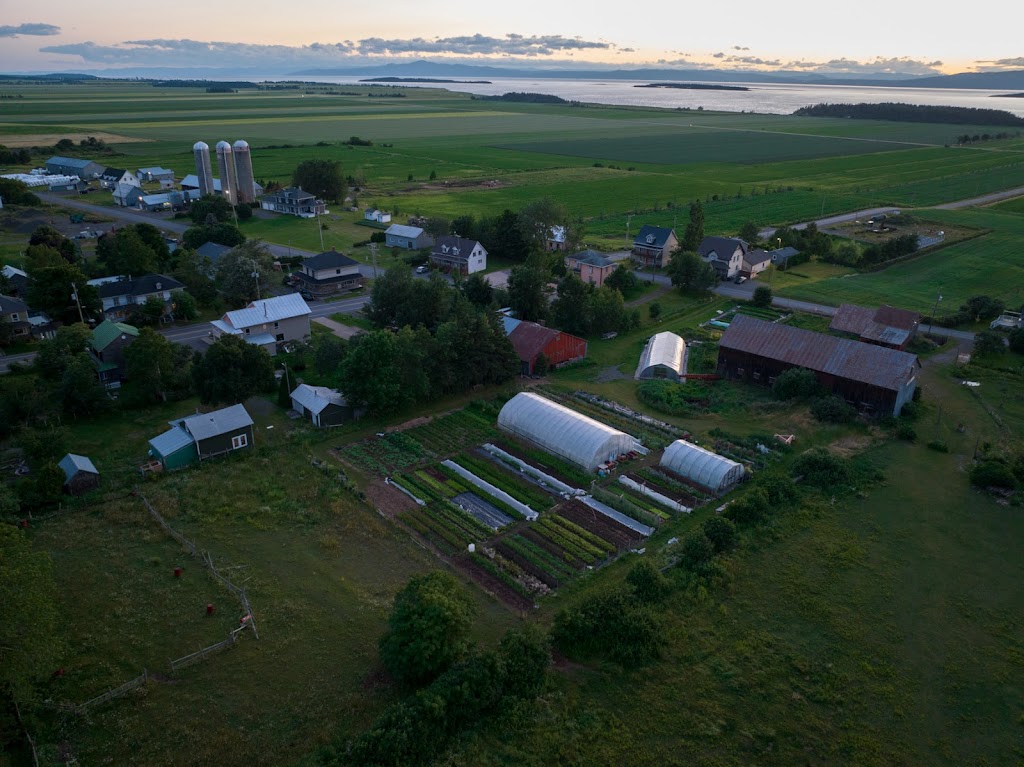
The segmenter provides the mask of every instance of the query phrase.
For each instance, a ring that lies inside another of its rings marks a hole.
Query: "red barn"
[[[522,363],[522,375],[532,375],[539,355],[543,354],[551,367],[584,358],[587,352],[587,342],[583,339],[536,323],[518,320],[505,316],[502,320],[507,334]]]

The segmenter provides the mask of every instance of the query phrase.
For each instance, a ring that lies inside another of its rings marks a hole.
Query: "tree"
[[[478,229],[479,239],[488,251],[491,256],[497,259],[520,262],[524,261],[529,254],[529,246],[522,233],[519,223],[519,215],[506,208],[498,217],[481,220]]]
[[[34,700],[37,685],[49,677],[58,664],[63,648],[63,636],[59,600],[50,557],[46,552],[35,549],[27,535],[11,525],[1,524],[0,529],[0,697],[21,704]]]
[[[161,320],[165,313],[166,305],[160,296],[150,295],[142,305],[135,304],[132,310],[132,322],[137,325],[157,325]]]
[[[624,295],[631,291],[636,289],[638,285],[638,281],[635,273],[632,269],[620,264],[604,281],[604,285],[616,289]]]
[[[813,371],[803,368],[791,368],[778,375],[772,386],[772,393],[779,400],[804,399],[819,395],[822,389]]]
[[[223,336],[210,346],[193,367],[192,373],[195,390],[204,404],[240,402],[256,394],[271,391],[274,385],[273,363],[271,357],[262,347],[250,344],[238,336]]]
[[[626,311],[623,297],[620,292],[605,285],[593,292],[591,303],[592,323],[592,332],[597,333],[617,332],[628,330],[632,322],[632,318]]]
[[[91,335],[91,329],[84,323],[75,323],[58,328],[55,337],[39,342],[38,351],[33,365],[43,379],[50,381],[60,381],[72,358],[79,353],[84,353]]]
[[[704,214],[703,207],[700,200],[696,200],[689,205],[689,220],[679,246],[680,250],[687,251],[696,251],[700,243],[704,237]]]
[[[77,266],[66,263],[28,270],[29,278],[27,294],[27,303],[31,306],[47,313],[51,318],[65,322],[78,322],[80,318],[73,294],[75,290],[85,316],[98,315],[102,310],[102,305],[97,288],[87,284],[87,278]]]
[[[479,240],[476,220],[472,214],[464,214],[453,219],[450,224],[449,233],[473,240]]]
[[[702,527],[704,534],[711,543],[716,553],[724,553],[735,547],[737,540],[737,533],[735,525],[730,519],[720,516],[715,516],[706,520]]]
[[[268,247],[262,241],[251,240],[241,244],[224,254],[220,260],[217,270],[217,282],[226,301],[231,305],[237,307],[244,306],[266,293],[267,279],[273,272],[273,257]]]
[[[190,349],[174,344],[162,335],[151,328],[143,328],[136,339],[125,350],[125,375],[128,380],[124,388],[126,399],[141,404],[164,402],[170,399],[182,399],[190,394],[192,385],[191,372],[193,355]]]
[[[548,304],[545,292],[549,276],[540,268],[524,265],[511,268],[508,283],[510,306],[519,318],[526,320],[542,320],[546,318],[548,311]]]
[[[520,629],[510,629],[501,640],[499,651],[506,694],[525,699],[532,699],[540,693],[544,686],[547,670],[551,663],[551,659],[547,636],[534,624],[527,623]]]
[[[134,226],[127,226],[114,233],[105,234],[98,239],[96,251],[97,260],[104,265],[107,273],[114,275],[132,275],[139,276],[157,271],[159,262],[156,251],[144,240]]]
[[[343,363],[348,351],[348,342],[332,334],[323,334],[313,337],[313,362],[314,368],[319,375],[324,376],[330,375],[334,376],[338,374],[340,367]]]
[[[198,315],[198,309],[196,300],[188,291],[183,291],[178,293],[172,294],[174,299],[173,310],[173,314],[176,319],[187,321],[194,320]]]
[[[437,571],[412,579],[395,597],[387,629],[379,644],[381,661],[390,674],[403,684],[417,686],[427,683],[436,678],[464,655],[469,648],[469,631],[475,610],[474,604],[458,582],[446,572]]]
[[[662,310],[661,304],[656,301],[649,304],[649,316],[651,320],[656,320],[660,318]]]
[[[240,221],[250,220],[253,216],[253,208],[248,204],[241,203],[234,207],[235,217]]]
[[[75,263],[79,257],[75,243],[58,230],[50,225],[41,225],[34,230],[29,239],[29,247],[42,245],[50,248],[59,254],[62,258],[70,263]]]
[[[207,242],[211,242],[229,247],[235,247],[245,242],[245,237],[238,228],[231,223],[222,223],[193,226],[186,230],[182,236],[182,243],[185,248],[197,249]]]
[[[208,258],[201,258],[194,248],[181,248],[175,252],[176,265],[171,275],[185,286],[186,292],[201,305],[209,306],[217,299],[217,290],[209,275],[213,273],[212,264]]]
[[[553,324],[565,332],[580,336],[590,334],[593,318],[591,306],[593,287],[584,283],[575,274],[569,274],[560,281],[557,290],[557,296],[552,303],[551,310]]]
[[[536,356],[534,363],[534,369],[533,371],[534,375],[542,377],[547,375],[549,368],[549,362],[547,356],[541,352]]]
[[[997,331],[987,330],[983,330],[976,335],[974,340],[973,351],[974,354],[981,357],[1005,354],[1006,348],[1003,337]]]
[[[751,300],[752,305],[765,308],[770,307],[772,303],[772,292],[770,288],[762,285],[757,287],[754,291]]]
[[[542,252],[546,250],[546,244],[551,235],[551,229],[556,226],[565,226],[568,219],[566,207],[550,198],[543,198],[529,203],[520,209],[518,216],[518,225],[524,241],[529,251],[534,252]]]
[[[340,382],[348,400],[353,403],[365,406],[374,413],[388,412],[400,408],[405,401],[396,367],[395,336],[390,331],[380,330],[354,337],[341,369]]]
[[[705,292],[715,285],[716,279],[714,269],[694,252],[676,249],[671,255],[667,269],[672,284],[685,293],[700,294]]]
[[[680,564],[690,571],[697,572],[703,572],[713,559],[716,553],[714,545],[702,529],[691,531],[683,540],[681,546]]]
[[[632,587],[635,597],[641,602],[647,604],[655,604],[662,601],[671,591],[671,585],[668,580],[650,560],[645,559],[634,566],[626,576],[626,582]]]
[[[61,377],[57,390],[63,412],[74,417],[93,414],[105,408],[109,401],[104,388],[97,380],[95,366],[90,356],[84,350],[70,357]]]
[[[293,172],[292,184],[317,197],[326,200],[336,202],[343,201],[347,193],[347,185],[345,176],[340,162],[335,160],[319,159],[309,159],[300,162]]]
[[[745,241],[749,244],[756,244],[760,238],[760,227],[755,223],[751,221],[747,221],[741,228],[739,234],[739,238]]]
[[[479,273],[475,273],[470,275],[462,282],[461,287],[463,293],[470,302],[474,305],[481,308],[489,307],[493,298],[493,288],[483,275]]]
[[[1014,352],[1020,354],[1024,354],[1024,328],[1019,328],[1010,332],[1008,340],[1009,340],[1009,348]]]
[[[192,202],[189,207],[189,216],[193,223],[200,226],[233,221],[233,210],[229,199],[222,195],[208,194]]]

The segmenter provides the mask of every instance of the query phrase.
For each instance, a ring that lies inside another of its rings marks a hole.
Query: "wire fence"
[[[149,677],[147,669],[143,669],[143,673],[139,676],[114,689],[108,691],[90,700],[75,707],[77,713],[83,713],[90,708],[106,702],[112,699],[126,695],[129,692],[147,683]]]

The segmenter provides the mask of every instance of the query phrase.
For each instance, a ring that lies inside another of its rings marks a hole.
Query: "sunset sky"
[[[1016,24],[995,24],[991,14],[947,14],[937,3],[930,12],[913,3],[849,6],[840,11],[816,1],[682,3],[657,0],[640,5],[603,2],[527,0],[498,4],[471,0],[394,0],[381,4],[309,0],[293,3],[265,0],[231,4],[178,0],[172,4],[51,1],[44,4],[8,4],[0,16],[0,72],[83,70],[129,67],[258,68],[286,72],[291,69],[384,63],[402,59],[458,60],[509,66],[605,65],[743,69],[797,69],[809,72],[898,72],[921,74],[1024,68],[1024,51]]]

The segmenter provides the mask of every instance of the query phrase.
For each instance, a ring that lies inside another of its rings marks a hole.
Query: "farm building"
[[[97,487],[99,483],[99,473],[90,459],[84,456],[69,453],[62,458],[58,465],[63,471],[66,477],[63,487],[65,492],[72,495],[80,495]]]
[[[364,220],[371,221],[377,223],[390,223],[392,217],[390,213],[377,209],[367,209],[364,214]]]
[[[336,390],[325,387],[300,384],[291,393],[292,408],[301,415],[309,419],[314,427],[327,427],[340,425],[360,417],[361,412],[348,404],[343,394]]]
[[[714,453],[685,440],[677,440],[667,447],[660,461],[660,465],[693,482],[716,493],[724,493],[743,479],[745,471],[741,464]]]
[[[904,349],[913,337],[920,323],[919,313],[884,305],[875,310],[850,304],[842,304],[837,310],[830,325],[830,330],[854,336],[863,342],[900,350]]]
[[[684,340],[679,336],[670,332],[662,332],[650,337],[641,355],[635,375],[635,380],[648,379],[662,379],[677,382],[685,382],[686,366],[686,346]]]
[[[587,340],[531,322],[523,321],[503,315],[501,319],[506,333],[522,363],[521,375],[533,375],[538,358],[542,353],[550,367],[585,358],[587,351]]]
[[[723,376],[770,385],[781,372],[796,367],[812,370],[824,388],[863,409],[896,416],[911,398],[917,385],[915,372],[920,363],[914,354],[764,321],[738,314],[720,339],[718,373]]]
[[[595,471],[599,465],[635,450],[643,449],[635,438],[557,403],[533,393],[522,392],[516,395],[504,405],[498,416],[498,428],[589,471]]]
[[[392,224],[385,232],[385,246],[407,249],[419,249],[432,247],[434,243],[434,238],[420,227],[397,224]]]
[[[242,449],[251,449],[254,437],[252,420],[242,404],[239,404],[204,414],[193,415],[170,422],[172,428],[149,441],[151,456],[159,461],[165,469],[173,469]]]
[[[156,166],[155,167],[139,168],[136,174],[140,181],[147,183],[166,181],[173,181],[175,177],[174,170]]]
[[[98,178],[105,170],[103,165],[87,159],[58,156],[53,156],[46,161],[45,166],[48,174],[54,175],[77,176],[84,180],[90,180]]]

